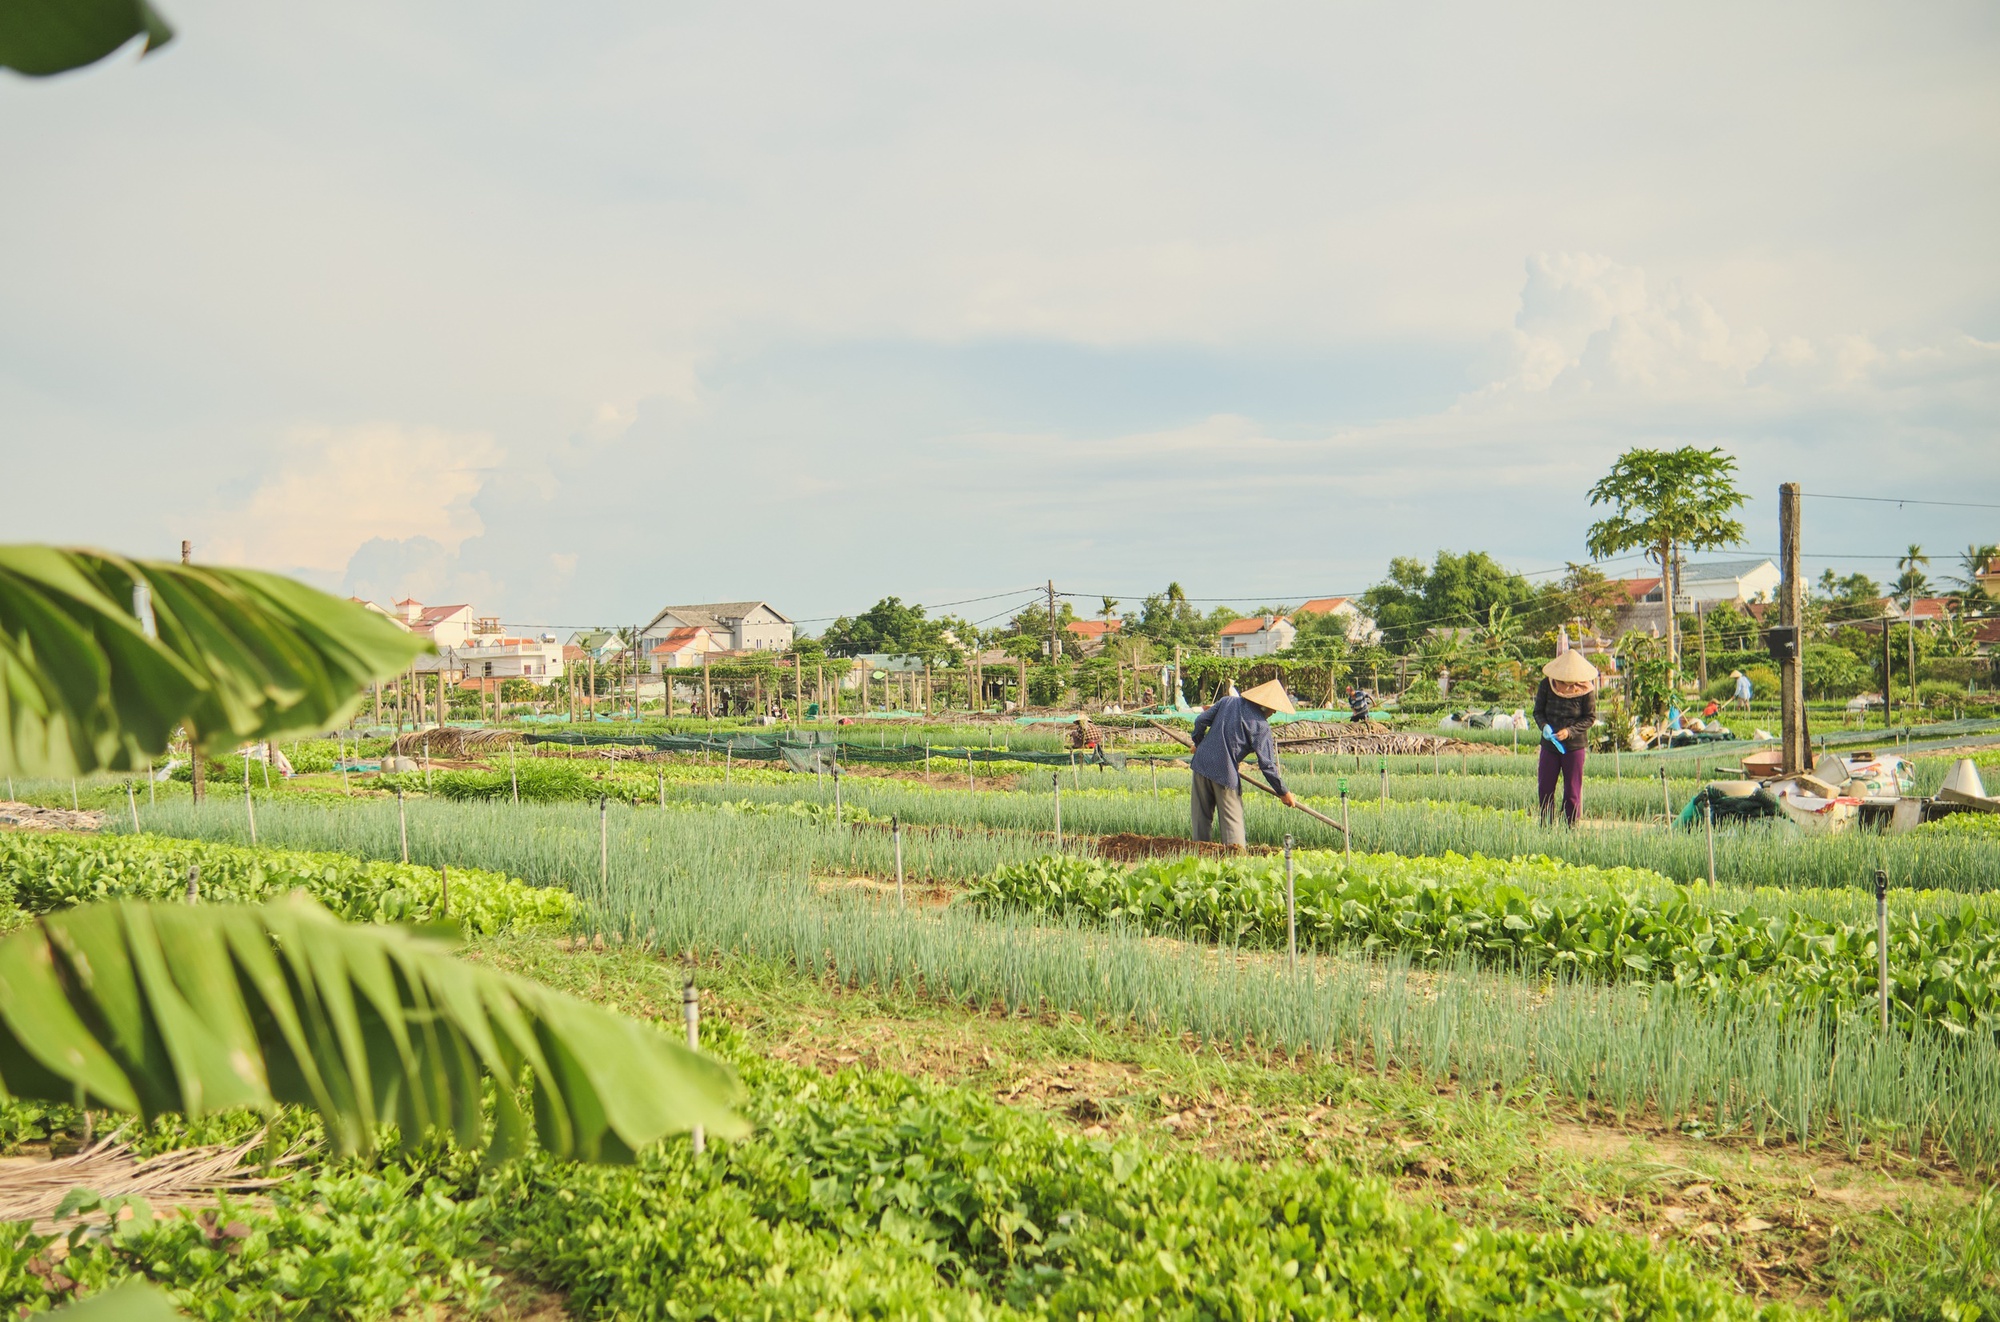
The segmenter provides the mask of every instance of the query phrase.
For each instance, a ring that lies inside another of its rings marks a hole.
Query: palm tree
[[[1960,558],[1960,573],[1949,580],[1961,596],[1961,609],[1969,609],[1984,602],[1991,595],[1978,577],[2000,557],[2000,547],[1993,544],[1974,544],[1968,546]]]
[[[1897,566],[1901,575],[1895,585],[1895,591],[1904,595],[1906,611],[1910,610],[1915,599],[1928,591],[1929,585],[1923,570],[1931,561],[1919,544],[1910,544],[1905,555],[1897,560]]]

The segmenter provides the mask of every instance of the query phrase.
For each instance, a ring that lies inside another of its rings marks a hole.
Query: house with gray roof
[[[666,638],[677,629],[700,628],[719,639],[727,639],[728,650],[782,652],[792,644],[795,632],[794,623],[764,600],[668,606],[659,611],[642,632],[644,638],[657,640]]]

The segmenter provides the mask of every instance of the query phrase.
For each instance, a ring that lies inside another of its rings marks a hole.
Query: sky
[[[765,598],[810,628],[890,594],[984,620],[1051,579],[1087,613],[1179,582],[1192,598],[1249,607],[1363,590],[1397,557],[1479,548],[1536,575],[1585,558],[1589,487],[1626,447],[1720,446],[1739,460],[1750,554],[1777,551],[1777,484],[1803,483],[1806,565],[1886,578],[1913,541],[1945,577],[1966,544],[2000,536],[2000,11],[1986,4],[1055,4],[276,5],[159,0],[177,40],[52,79],[0,79],[0,540],[51,541],[263,567],[378,600],[465,601],[524,630],[646,621],[664,603]]]

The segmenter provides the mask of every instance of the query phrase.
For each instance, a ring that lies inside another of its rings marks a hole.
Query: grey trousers
[[[1208,841],[1219,838],[1221,843],[1242,847],[1246,844],[1245,824],[1241,788],[1221,785],[1198,772],[1192,775],[1191,805],[1193,840]],[[1217,830],[1212,832],[1212,820]]]

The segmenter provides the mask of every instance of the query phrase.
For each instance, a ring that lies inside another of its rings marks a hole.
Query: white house
[[[729,650],[725,639],[720,639],[708,629],[696,625],[672,629],[649,648],[650,668],[655,675],[669,669],[700,667],[708,656]]]
[[[1286,616],[1260,616],[1240,619],[1223,626],[1216,647],[1217,654],[1226,657],[1247,657],[1271,655],[1291,645],[1297,632]]]
[[[1353,643],[1369,643],[1379,641],[1381,635],[1373,618],[1365,614],[1353,599],[1341,596],[1308,600],[1299,607],[1296,614],[1338,615],[1346,620],[1346,638]]]
[[[563,648],[552,633],[536,638],[487,635],[455,650],[456,658],[467,679],[477,680],[496,678],[525,678],[536,684],[546,684],[564,675]]]
[[[1765,558],[1692,563],[1682,565],[1679,576],[1679,594],[1696,603],[1729,601],[1741,604],[1756,600],[1775,600],[1783,575],[1772,560]]]
[[[720,639],[727,639],[726,650],[783,652],[792,645],[794,634],[794,623],[764,601],[746,601],[665,607],[658,613],[642,632],[643,637],[653,640],[663,639],[675,629],[703,628]]]
[[[463,603],[428,607],[413,598],[395,603],[395,615],[414,633],[430,638],[441,651],[448,648],[463,648],[475,634],[475,621],[469,605]]]

